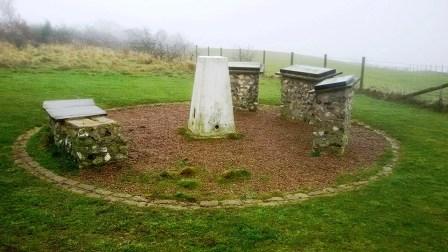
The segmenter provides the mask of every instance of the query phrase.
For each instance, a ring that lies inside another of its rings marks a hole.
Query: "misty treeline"
[[[113,24],[107,23],[103,23],[81,28],[70,27],[58,25],[53,25],[48,21],[42,24],[28,24],[17,12],[14,6],[14,0],[0,0],[0,40],[8,42],[19,48],[29,45],[38,46],[41,44],[69,44],[90,45],[117,49],[132,50],[149,53],[159,58],[172,59],[188,56],[191,51],[192,45],[180,35],[171,35],[162,30],[154,33],[147,29],[123,29]]]

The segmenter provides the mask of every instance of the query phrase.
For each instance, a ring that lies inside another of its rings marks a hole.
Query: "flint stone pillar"
[[[334,76],[336,73],[336,69],[324,68],[302,65],[293,65],[288,67],[280,69],[281,81],[281,112],[283,117],[290,120],[298,120],[307,122],[311,119],[310,116],[311,111],[314,100],[314,94],[311,92],[316,84],[323,80]]]
[[[235,109],[241,110],[256,111],[258,105],[259,83],[259,77],[261,68],[261,64],[257,62],[229,62],[229,67],[231,86],[233,105]]]
[[[315,102],[313,106],[312,122],[313,126],[313,150],[318,153],[323,152],[329,152],[339,154],[343,154],[348,143],[350,134],[353,87],[357,80],[354,76],[343,76],[328,79],[321,82],[315,86],[314,90],[315,98]]]

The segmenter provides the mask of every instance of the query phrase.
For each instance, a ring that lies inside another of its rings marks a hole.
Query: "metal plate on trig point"
[[[280,73],[290,74],[300,76],[305,76],[315,78],[322,78],[330,75],[334,75],[337,71],[334,69],[317,67],[305,65],[293,65],[280,69]]]
[[[93,99],[75,99],[73,100],[60,100],[46,101],[43,103],[43,107],[49,115],[52,118],[56,120],[60,120],[72,118],[78,118],[94,116],[98,116],[107,115],[107,112],[95,105]]]

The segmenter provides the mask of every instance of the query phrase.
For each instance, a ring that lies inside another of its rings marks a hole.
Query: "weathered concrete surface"
[[[79,118],[95,116],[100,116],[107,115],[106,111],[96,106],[93,99],[70,99],[68,100],[52,100],[43,102],[43,107],[51,118],[55,120],[62,120],[72,118]]]
[[[197,61],[193,91],[188,124],[188,128],[194,137],[209,138],[223,137],[231,133],[235,133],[235,129],[233,109],[228,64],[227,58],[218,56],[200,56]]]

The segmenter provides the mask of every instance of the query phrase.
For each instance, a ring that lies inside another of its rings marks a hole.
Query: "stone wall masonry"
[[[230,71],[230,76],[232,96],[233,104],[234,108],[241,110],[256,111],[258,104],[259,82],[259,73],[258,71],[254,73],[248,72],[247,73]]]
[[[50,136],[55,145],[61,150],[69,154],[81,168],[92,166],[102,165],[110,162],[122,160],[127,158],[128,151],[126,142],[120,132],[120,126],[114,121],[102,116],[96,117],[77,119],[56,120],[50,119]]]
[[[315,92],[315,102],[313,106],[311,124],[313,124],[313,150],[317,152],[325,152],[327,151],[338,154],[343,154],[350,136],[351,115],[353,91],[353,88],[349,87]]]
[[[319,81],[282,76],[281,83],[281,104],[282,102],[281,112],[283,117],[290,120],[301,120],[307,122],[311,119],[311,113],[312,107],[314,100],[314,93],[310,92]]]

